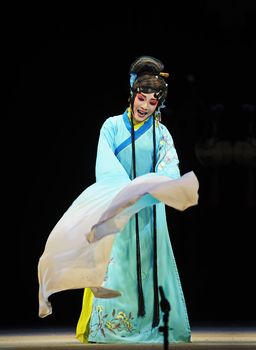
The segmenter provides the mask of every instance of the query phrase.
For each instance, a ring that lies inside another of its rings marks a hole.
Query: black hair
[[[163,63],[159,60],[150,56],[141,56],[133,62],[130,68],[130,73],[131,77],[130,82],[130,93],[129,102],[132,109],[135,97],[138,92],[150,93],[154,93],[155,98],[157,98],[159,102],[158,107],[158,111],[154,113],[153,124],[153,151],[152,170],[156,171],[157,156],[156,137],[156,120],[161,118],[160,108],[163,107],[163,103],[167,96],[167,85],[163,77],[167,77],[170,75],[161,71],[164,69]],[[159,308],[158,283],[157,251],[157,223],[156,206],[153,204],[153,276],[154,298],[154,302],[152,328],[157,327],[160,321]],[[144,317],[146,311],[145,309],[143,288],[142,284],[141,269],[140,243],[139,224],[138,213],[135,213],[135,220],[136,246],[137,270],[138,305],[138,316]],[[132,127],[131,131],[132,145],[132,156],[133,178],[136,178],[136,161],[135,138],[135,134],[133,117],[131,117],[131,121]]]
[[[131,64],[129,72],[130,74],[134,74],[135,78],[132,84],[130,91],[129,104],[133,106],[135,96],[138,92],[151,93],[155,93],[155,98],[157,98],[159,102],[159,106],[162,106],[167,96],[167,84],[164,78],[169,76],[169,74],[163,72],[164,67],[163,63],[159,60],[151,56],[142,56],[138,58]]]

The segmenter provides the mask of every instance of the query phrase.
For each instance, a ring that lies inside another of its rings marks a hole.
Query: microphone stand
[[[163,313],[163,318],[164,326],[160,327],[159,326],[159,331],[162,332],[163,332],[164,338],[164,350],[168,350],[168,329],[169,313],[171,309],[170,303],[168,301],[165,296],[162,286],[159,286],[159,290],[161,298],[160,305],[161,309]]]

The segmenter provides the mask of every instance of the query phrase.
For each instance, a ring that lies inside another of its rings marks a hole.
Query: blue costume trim
[[[147,131],[153,124],[153,118],[151,115],[145,122],[138,130],[135,130],[135,141]],[[131,144],[132,140],[130,135],[126,140],[121,143],[115,150],[115,155],[117,156],[118,153],[130,144]],[[123,119],[126,127],[131,134],[132,127],[126,110],[123,115]]]

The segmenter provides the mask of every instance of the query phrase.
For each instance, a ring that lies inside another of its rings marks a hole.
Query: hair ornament
[[[135,73],[130,73],[130,85],[132,88],[137,77],[137,74]]]
[[[168,78],[169,77],[169,73],[167,72],[160,72],[160,74],[159,72],[160,76],[165,77],[163,78]]]

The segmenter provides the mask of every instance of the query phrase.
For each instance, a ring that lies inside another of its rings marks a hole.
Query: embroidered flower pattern
[[[112,310],[112,313],[110,317],[109,314],[105,314],[104,311],[104,307],[100,305],[96,306],[95,311],[97,314],[98,318],[98,322],[92,325],[90,331],[91,338],[92,337],[96,337],[99,331],[104,337],[106,336],[105,332],[110,332],[114,334],[116,334],[124,330],[130,332],[128,333],[132,333],[135,329],[133,325],[132,321],[134,318],[130,312],[128,316],[124,313],[126,312],[121,311],[117,313],[115,309]]]
[[[160,142],[159,152],[160,154],[160,159],[162,159],[158,165],[158,170],[160,170],[160,171],[170,163],[171,163],[172,159],[174,158],[171,153],[171,149],[170,149],[172,145],[171,139],[169,138],[167,133],[166,133],[164,134],[163,134],[161,139]]]

